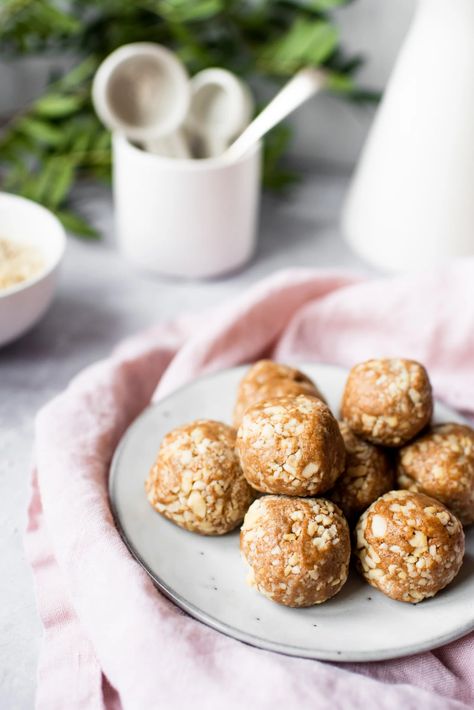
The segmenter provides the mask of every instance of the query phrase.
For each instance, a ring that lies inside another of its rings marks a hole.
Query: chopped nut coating
[[[326,404],[314,397],[300,395],[296,397],[278,398],[255,404],[246,411],[237,438],[237,445],[244,474],[248,482],[259,491],[299,496],[314,495],[327,490],[333,485],[344,468],[345,448],[337,423]]]
[[[235,528],[242,520],[255,494],[244,478],[235,448],[236,431],[223,423],[209,420],[200,420],[175,429],[165,436],[146,483],[146,489],[149,501],[156,510],[178,525],[191,531],[207,535],[218,535],[226,533]]]
[[[395,600],[416,603],[433,596],[452,581],[460,569],[464,553],[464,535],[461,523],[443,504],[423,494],[394,490],[382,496],[367,509],[358,522],[355,533],[356,553],[359,570],[367,582]]]
[[[350,371],[344,391],[341,410],[343,419],[356,434],[373,443],[394,447],[400,447],[419,433],[430,421],[433,408],[431,385],[424,367],[415,361],[403,359],[374,359],[356,365]]]
[[[433,426],[429,432],[421,436],[400,450],[399,453],[397,474],[399,487],[424,493],[437,499],[446,505],[460,520],[465,526],[474,523],[474,431],[470,426],[454,423],[447,423]]]
[[[241,381],[239,385],[234,413],[234,427],[239,428],[244,413],[248,407],[255,403],[278,397],[289,396],[296,396],[300,394],[306,394],[317,397],[323,401],[326,401],[312,380],[299,370],[270,360],[260,360],[249,369]]]
[[[320,604],[336,594],[342,587],[347,579],[350,554],[350,537],[346,520],[338,508],[331,502],[323,499],[297,498],[282,496],[264,496],[253,503],[246,514],[241,531],[241,553],[250,568],[249,583],[269,599],[290,607],[304,607]]]
[[[366,508],[379,497],[393,488],[394,478],[392,464],[387,453],[382,448],[365,441],[353,433],[345,422],[338,422],[346,449],[346,462],[344,472],[338,479],[334,488],[328,493],[328,497],[340,507],[349,521],[355,521]]]

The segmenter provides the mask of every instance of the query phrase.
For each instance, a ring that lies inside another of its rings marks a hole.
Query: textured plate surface
[[[211,418],[230,422],[237,384],[246,368],[239,367],[197,380],[144,411],[126,432],[113,459],[110,478],[110,496],[113,512],[126,544],[165,594],[194,617],[220,631],[255,646],[301,657],[342,661],[361,661],[394,658],[437,647],[474,629],[474,529],[468,530],[466,555],[460,574],[449,587],[435,597],[416,606],[393,601],[366,584],[353,571],[341,592],[325,604],[307,609],[291,609],[275,604],[248,587],[245,582],[247,571],[240,557],[238,531],[222,537],[205,537],[184,531],[154,512],[145,496],[144,481],[156,455],[162,437],[172,428],[198,418]],[[346,375],[344,370],[329,365],[299,364],[301,368],[316,381],[333,410],[337,412]],[[434,415],[437,421],[463,421],[458,415],[437,402]]]

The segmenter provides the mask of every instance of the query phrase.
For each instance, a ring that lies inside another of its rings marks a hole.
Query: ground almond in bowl
[[[44,262],[38,249],[31,245],[20,243],[1,237],[0,238],[0,290],[11,288],[23,282],[31,279],[37,276],[44,268]]]

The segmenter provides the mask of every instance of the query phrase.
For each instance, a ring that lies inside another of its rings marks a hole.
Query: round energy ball
[[[312,380],[299,370],[270,360],[260,360],[249,369],[239,384],[236,403],[234,410],[234,427],[239,428],[245,410],[251,405],[266,400],[284,396],[296,396],[300,394],[306,394],[314,396],[325,402],[324,398]]]
[[[382,495],[393,488],[394,479],[393,468],[387,452],[380,447],[365,441],[354,434],[345,422],[338,422],[346,450],[346,462],[344,471],[337,481],[334,488],[328,493],[328,497],[340,507],[349,521],[353,522],[373,502]]]
[[[363,513],[356,527],[356,553],[359,569],[367,582],[393,599],[406,602],[417,603],[428,597],[432,597],[451,582],[461,568],[464,552],[464,535],[461,523],[441,502],[422,494],[405,491],[391,491],[380,498]]]
[[[322,603],[338,593],[347,579],[350,555],[350,537],[347,522],[337,506],[324,499],[307,499],[278,496],[265,496],[253,502],[247,511],[241,531],[240,542],[242,555],[250,568],[248,582],[269,599],[289,607],[306,607]]]
[[[155,462],[151,469],[145,485],[149,501],[156,510],[173,522],[190,531],[208,535],[222,535],[235,528],[242,520],[255,495],[243,475],[235,448],[236,433],[234,429],[220,422],[209,420],[197,420],[187,425],[174,429],[164,437]]]
[[[425,368],[415,361],[403,359],[373,359],[354,366],[349,373],[343,396],[341,410],[343,418],[355,433],[373,443],[388,446],[400,446],[416,436],[430,421],[433,408],[431,385]]]
[[[429,432],[402,448],[399,452],[397,476],[400,488],[421,492],[440,500],[455,514],[465,526],[474,522],[474,430],[468,426],[456,423],[447,423],[433,426]]]
[[[278,398],[252,405],[245,413],[237,437],[237,446],[244,474],[249,484],[261,492],[303,496],[313,495],[330,489],[343,470],[345,459],[345,447],[337,422],[326,405],[321,400],[304,395],[293,397]]]

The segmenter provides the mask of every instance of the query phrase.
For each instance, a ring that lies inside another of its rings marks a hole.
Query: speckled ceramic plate
[[[211,418],[230,422],[237,384],[246,368],[234,368],[196,381],[149,408],[131,425],[118,447],[112,463],[110,479],[110,500],[117,524],[130,551],[148,572],[162,592],[192,616],[223,633],[255,646],[295,656],[341,661],[366,661],[400,657],[436,647],[461,636],[474,628],[474,529],[468,532],[465,561],[459,574],[450,586],[435,597],[416,606],[393,601],[366,584],[353,571],[341,592],[325,604],[307,609],[289,609],[271,602],[245,584],[246,569],[240,557],[238,531],[222,537],[205,537],[184,531],[154,512],[145,496],[144,481],[155,457],[162,437],[172,428],[198,418]],[[328,365],[300,364],[301,368],[318,383],[333,410],[337,412],[346,375],[344,370]],[[459,416],[437,403],[435,415],[438,421],[462,421]]]

